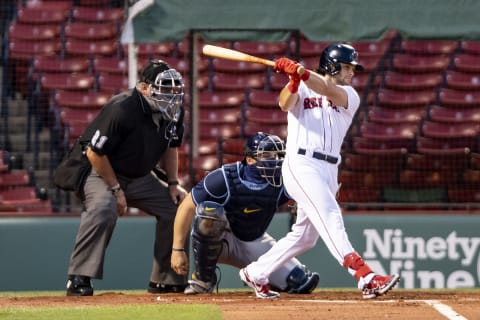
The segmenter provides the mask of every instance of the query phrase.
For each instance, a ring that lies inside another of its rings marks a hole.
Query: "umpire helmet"
[[[347,44],[333,44],[325,48],[322,53],[320,58],[318,71],[323,72],[330,75],[335,75],[339,73],[341,69],[340,63],[350,64],[355,66],[355,71],[360,71],[364,70],[363,66],[358,63],[358,54],[355,49],[351,46]]]
[[[168,120],[172,120],[177,121],[183,104],[184,90],[184,84],[181,75],[176,70],[172,68],[165,62],[161,60],[154,60],[149,63],[142,72],[140,78],[140,82],[144,82],[150,85],[152,94],[148,99],[150,103],[153,112],[160,112]]]
[[[270,184],[277,187],[282,185],[281,172],[281,168],[285,154],[285,145],[282,139],[275,135],[270,135],[262,132],[258,132],[248,139],[245,146],[245,150],[246,156],[250,157],[256,160],[255,166],[258,170],[262,178],[263,178]]]

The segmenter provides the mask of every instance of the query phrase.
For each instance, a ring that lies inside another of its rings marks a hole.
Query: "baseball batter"
[[[387,293],[399,280],[399,274],[383,276],[374,273],[352,246],[345,230],[341,210],[335,196],[338,189],[338,168],[342,143],[360,103],[359,95],[351,85],[352,79],[356,71],[360,71],[364,69],[358,62],[358,54],[352,46],[345,44],[334,44],[329,46],[322,52],[317,72],[306,70],[301,76],[297,72],[299,64],[287,58],[276,59],[275,70],[289,75],[290,81],[280,93],[279,104],[282,111],[288,112],[288,135],[286,147],[287,154],[282,167],[282,172],[286,190],[298,204],[297,219],[290,232],[256,261],[240,270],[240,277],[244,282],[255,290],[257,297],[278,297],[269,288],[269,276],[288,259],[314,247],[320,235],[334,258],[349,271],[356,279],[365,299],[370,299]]]

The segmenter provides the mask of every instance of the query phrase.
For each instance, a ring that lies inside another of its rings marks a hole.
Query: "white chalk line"
[[[424,303],[434,308],[438,312],[450,320],[469,320],[464,317],[454,310],[448,305],[444,304],[437,300],[420,300],[414,299],[416,300],[402,300],[402,302],[411,303],[413,302],[418,303]],[[351,304],[360,303],[364,302],[360,300],[290,300],[295,302],[326,303],[353,303]],[[368,300],[374,303],[398,303],[400,300]]]

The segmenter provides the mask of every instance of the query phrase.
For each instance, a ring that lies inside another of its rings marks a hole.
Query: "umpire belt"
[[[329,162],[327,163],[335,164],[338,162],[338,158],[315,151],[314,151],[312,155],[312,157],[319,160],[323,160]],[[298,150],[298,154],[302,155],[306,155],[306,149],[300,148]]]

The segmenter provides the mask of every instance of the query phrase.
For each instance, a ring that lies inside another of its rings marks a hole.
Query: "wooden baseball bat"
[[[247,54],[239,51],[222,47],[211,45],[205,45],[202,51],[205,55],[223,59],[239,61],[243,61],[245,62],[262,64],[273,67],[276,65],[274,61]],[[296,72],[300,75],[304,73],[304,69],[301,65]]]

